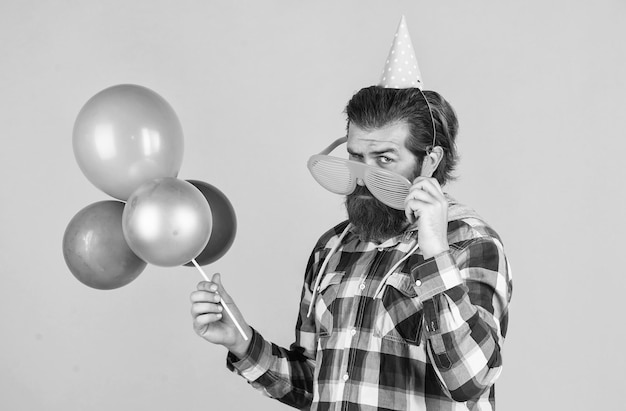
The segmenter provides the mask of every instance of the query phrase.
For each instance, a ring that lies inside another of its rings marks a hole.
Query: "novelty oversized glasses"
[[[361,180],[373,196],[389,207],[400,210],[405,208],[405,200],[409,192],[411,185],[410,181],[403,176],[382,168],[371,166],[358,162],[328,155],[337,147],[347,141],[347,137],[340,137],[319,154],[311,156],[307,165],[314,179],[324,188],[336,194],[345,195],[351,194],[356,188],[357,180]]]

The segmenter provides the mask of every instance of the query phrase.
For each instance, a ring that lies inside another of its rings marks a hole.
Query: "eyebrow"
[[[378,150],[371,151],[370,154],[377,155],[386,154],[384,153],[398,154],[399,152],[398,148],[392,147],[388,147],[390,148],[386,148]],[[354,151],[350,148],[348,146],[347,151],[350,155],[363,155],[360,153],[358,153]]]

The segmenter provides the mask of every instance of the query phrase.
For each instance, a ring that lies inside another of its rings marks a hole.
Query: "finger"
[[[206,314],[203,314],[196,317],[195,316],[194,325],[199,328],[207,325],[213,323],[220,321],[222,318],[222,314],[220,313],[210,313]]]
[[[405,208],[405,215],[410,222],[412,223],[424,213],[425,209],[429,204],[421,201],[416,200],[412,200],[407,202]]]
[[[414,183],[411,189],[416,188],[420,189],[429,193],[438,198],[443,198],[443,191],[439,183],[436,179],[432,178],[422,177],[417,177],[414,181]]]
[[[420,182],[414,186],[407,197],[405,205],[408,207],[410,205],[413,207],[419,207],[419,204],[411,204],[411,200],[416,200],[423,203],[424,205],[433,206],[439,208],[447,208],[448,204],[447,198],[442,193],[438,187],[429,182]]]
[[[218,285],[213,282],[209,281],[202,281],[198,283],[197,288],[198,290],[209,291],[217,291],[218,289]]]
[[[436,198],[443,198],[443,193],[440,187],[431,181],[426,180],[422,180],[413,185],[410,189],[416,189],[424,191]]]
[[[220,295],[216,292],[200,291],[196,291],[191,293],[190,298],[191,302],[194,303],[209,302],[218,303],[221,299]]]
[[[222,300],[226,303],[232,303],[232,300],[226,290],[225,290],[221,280],[221,274],[219,273],[215,273],[212,278],[212,282],[218,286],[218,290],[217,292],[222,296]]]
[[[210,303],[196,303],[192,305],[191,310],[192,317],[198,317],[196,316],[212,313],[220,313],[224,310],[220,304]]]
[[[442,196],[443,195],[443,191],[439,182],[436,178],[428,177],[419,177],[415,180],[419,179],[425,183],[423,184],[425,184],[439,192]]]
[[[435,196],[429,191],[424,190],[424,186],[420,184],[415,184],[405,199],[405,215],[412,224],[415,220],[415,219],[420,217],[420,215],[433,207],[437,206],[442,202],[439,198]],[[439,194],[436,190],[435,194]]]
[[[428,209],[433,210],[438,210],[447,209],[448,204],[446,198],[437,192],[434,195],[430,192],[418,189],[415,189],[408,194],[405,200],[405,210],[411,209],[415,211],[424,211]]]
[[[436,200],[429,192],[425,191],[420,188],[412,188],[405,200],[405,205],[412,201],[422,202],[427,204],[432,203]]]

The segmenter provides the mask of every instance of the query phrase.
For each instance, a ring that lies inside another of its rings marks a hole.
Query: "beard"
[[[346,207],[349,220],[355,227],[361,238],[366,241],[382,241],[400,234],[404,231],[408,222],[404,210],[397,210],[386,205],[374,197],[366,187],[358,185],[354,192],[346,196]]]

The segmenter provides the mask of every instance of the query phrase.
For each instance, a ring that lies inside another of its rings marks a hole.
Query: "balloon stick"
[[[225,302],[220,297],[220,303],[224,309],[230,317],[234,323],[236,327],[246,342],[248,338],[240,325],[230,310]],[[202,268],[195,259],[192,259],[192,262],[199,271],[206,281],[210,281],[210,280]]]

